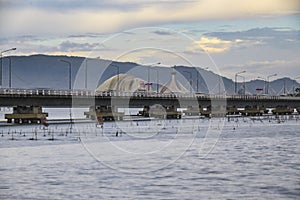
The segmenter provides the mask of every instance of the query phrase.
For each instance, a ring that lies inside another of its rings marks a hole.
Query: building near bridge
[[[153,90],[151,85],[148,85],[147,81],[129,74],[118,74],[120,75],[116,75],[108,79],[99,86],[96,90],[97,91],[117,91],[128,92],[147,91],[152,92]]]
[[[152,87],[152,83],[148,83],[148,82],[142,79],[129,74],[120,74],[112,77],[108,79],[99,86],[96,90],[97,91],[112,91],[133,92],[154,92],[153,88]],[[183,86],[180,82],[176,80],[176,72],[173,70],[171,74],[171,79],[159,89],[159,93],[168,94],[172,93],[177,94],[189,93],[189,90]]]
[[[160,92],[161,93],[167,93],[165,94],[172,93],[189,93],[189,90],[184,87],[181,83],[176,80],[176,73],[173,68],[173,71],[171,73],[171,78],[166,84],[161,87]]]

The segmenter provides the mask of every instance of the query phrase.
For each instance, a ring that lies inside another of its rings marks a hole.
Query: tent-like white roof
[[[182,84],[176,81],[176,77],[175,76],[176,72],[174,71],[170,74],[172,75],[170,81],[168,81],[165,85],[161,87],[160,92],[161,93],[189,93],[189,90],[185,88]]]
[[[132,75],[126,74],[118,74],[120,75],[116,75],[108,79],[99,86],[96,90],[97,91],[119,91],[128,92],[143,91],[147,91],[147,81],[144,80],[139,78]],[[149,91],[152,91],[152,87],[150,85],[149,87]]]

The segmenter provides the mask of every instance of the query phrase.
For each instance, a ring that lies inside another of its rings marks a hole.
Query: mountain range
[[[272,95],[281,95],[294,93],[295,89],[300,87],[300,83],[287,77],[274,80],[268,84],[263,80],[258,79],[245,82],[240,82],[236,83],[232,80],[199,67],[178,66],[170,67],[164,67],[157,65],[146,66],[131,62],[119,62],[101,59],[69,56],[32,55],[30,56],[13,56],[3,57],[2,64],[3,82],[2,87],[9,87],[9,82],[10,76],[9,69],[11,65],[11,88],[38,88],[67,89],[70,87],[69,82],[69,74],[71,68],[71,87],[75,89],[96,89],[102,83],[109,78],[120,73],[124,73],[131,74],[151,83],[154,91],[170,80],[172,71],[176,71],[176,77],[186,88],[195,91],[193,92],[216,94],[221,93],[234,94],[236,89],[237,94],[247,94],[268,93]]]

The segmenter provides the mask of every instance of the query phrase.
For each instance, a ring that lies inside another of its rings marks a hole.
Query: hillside
[[[148,67],[129,62],[113,62],[109,60],[97,59],[86,59],[82,57],[54,56],[44,55],[34,55],[30,56],[12,56],[3,58],[3,87],[8,87],[9,83],[9,59],[11,59],[12,73],[12,88],[41,88],[64,89],[68,89],[69,85],[69,67],[68,63],[59,61],[64,60],[70,62],[72,69],[72,88],[81,89],[87,88],[94,89],[100,84],[109,78],[119,73],[128,73],[139,77],[147,81],[148,79]],[[195,68],[183,66],[175,66],[177,80],[181,82],[186,88],[189,88],[189,82],[191,82],[194,92],[209,93],[215,94],[220,92],[223,93],[224,89],[221,83],[219,89],[219,76],[213,72],[205,70],[201,68]],[[294,88],[300,87],[299,83],[289,78],[280,78],[271,82],[269,86],[269,94],[279,94],[292,93]],[[171,76],[170,73],[172,69],[167,67],[163,67],[153,66],[149,71],[150,82],[153,83],[153,89],[156,90],[157,72],[159,72],[158,76],[160,85],[168,82]],[[263,80],[252,80],[245,83],[246,89],[245,94],[256,94],[258,88],[265,89],[265,84]],[[220,77],[223,81],[227,94],[234,94],[234,81],[225,77]],[[237,86],[239,93],[243,94],[244,83],[239,82]],[[87,81],[84,79],[87,75]],[[197,77],[199,78],[197,82]]]

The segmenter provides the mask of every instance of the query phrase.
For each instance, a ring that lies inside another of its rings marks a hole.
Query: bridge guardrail
[[[43,96],[86,96],[109,97],[134,97],[141,98],[146,97],[155,98],[187,98],[210,99],[222,99],[227,98],[225,99],[248,100],[300,100],[300,97],[286,96],[273,96],[251,95],[219,95],[201,94],[201,95],[190,93],[186,94],[180,93],[172,93],[166,94],[151,92],[152,93],[146,92],[134,92],[112,91],[104,91],[82,90],[65,90],[43,89],[34,89],[12,88],[0,88],[0,95],[8,95]]]

